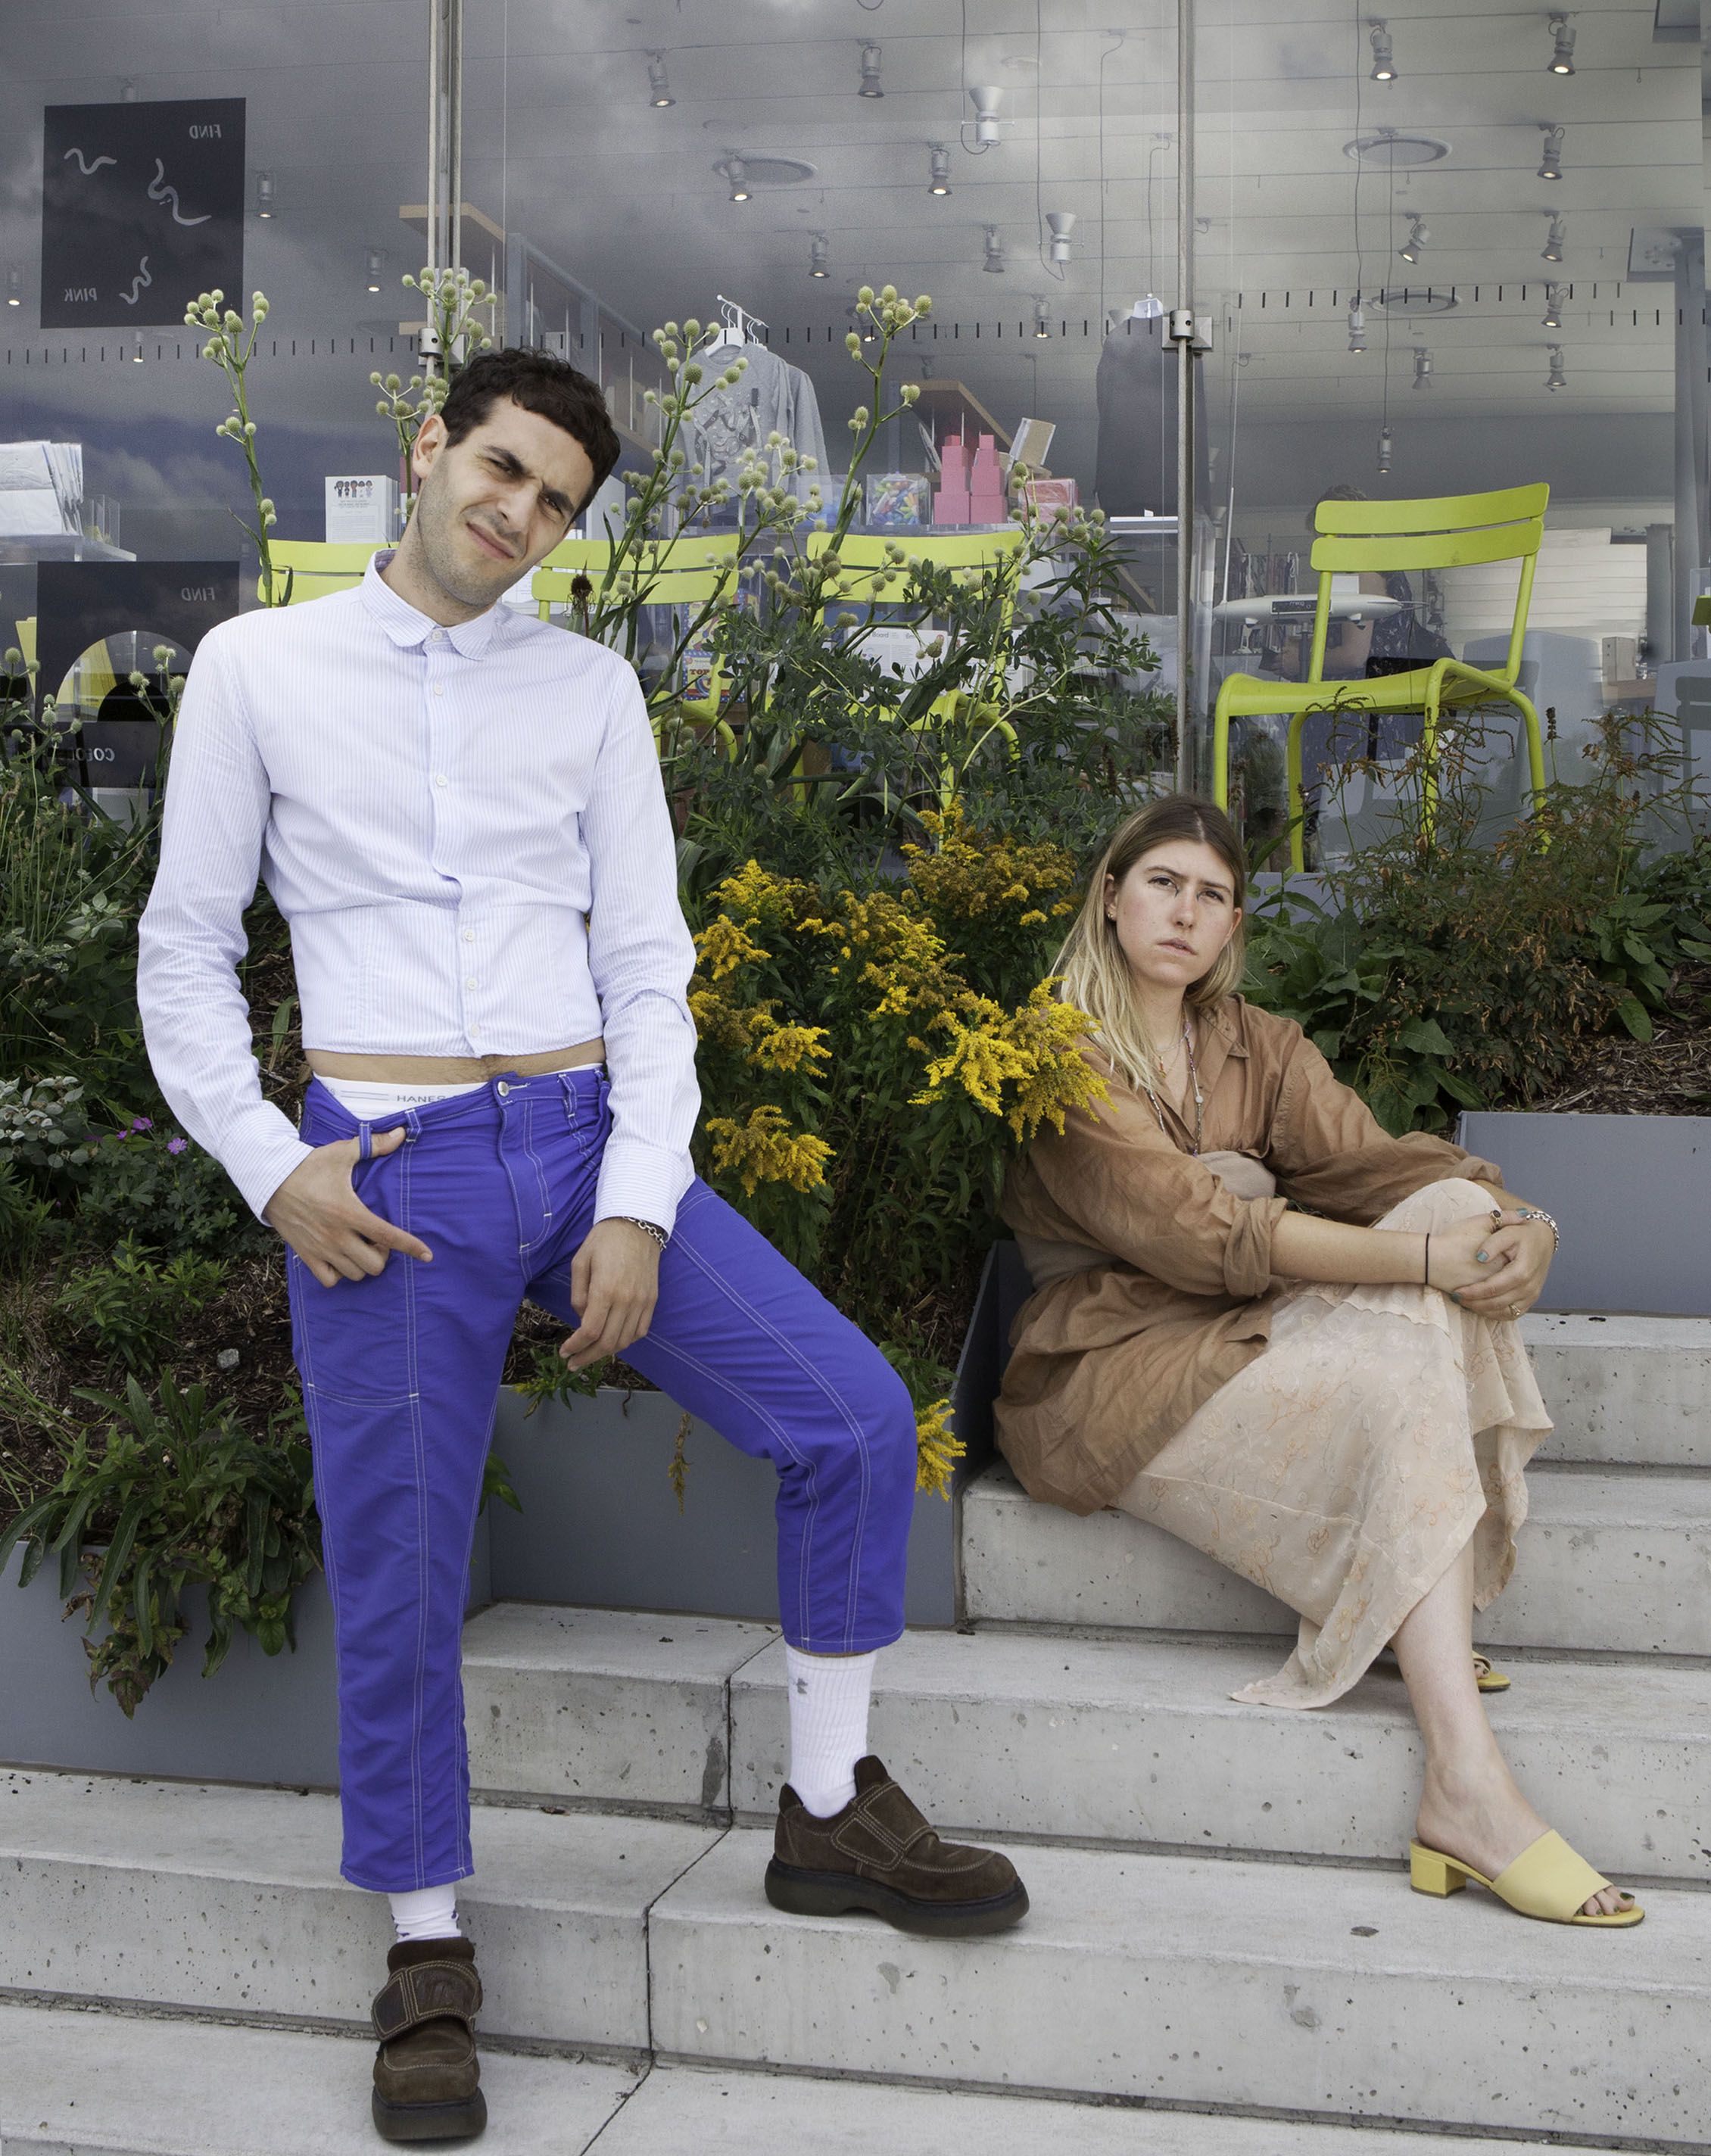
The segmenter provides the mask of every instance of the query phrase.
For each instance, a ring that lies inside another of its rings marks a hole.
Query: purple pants
[[[573,1327],[570,1264],[588,1231],[609,1116],[604,1075],[593,1069],[511,1079],[385,1120],[408,1127],[407,1141],[389,1155],[359,1160],[353,1182],[365,1205],[429,1244],[431,1264],[393,1254],[378,1276],[324,1288],[294,1254],[289,1265],[295,1356],[302,1378],[337,1646],[344,1876],[362,1887],[397,1892],[451,1882],[472,1871],[460,1652],[470,1550],[502,1365],[519,1305],[525,1296]],[[650,1333],[624,1358],[745,1452],[771,1456],[778,1469],[779,1613],[787,1640],[808,1652],[862,1653],[899,1636],[915,1476],[915,1421],[906,1388],[876,1348],[734,1210],[697,1179],[681,1204]],[[322,1087],[311,1085],[301,1131],[311,1144],[370,1135]]]

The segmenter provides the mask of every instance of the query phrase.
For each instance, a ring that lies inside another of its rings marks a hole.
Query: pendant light
[[[263,219],[272,218],[275,208],[275,174],[270,171],[259,171],[256,175],[256,203],[258,217]]]
[[[861,77],[857,95],[865,99],[876,100],[884,97],[884,92],[881,78],[882,52],[881,44],[865,41],[861,48]]]
[[[970,88],[967,93],[975,109],[975,141],[978,147],[984,149],[998,145],[999,121],[998,109],[1004,94],[1002,86],[981,85]]]
[[[929,167],[930,171],[929,192],[935,196],[948,197],[953,192],[950,179],[950,154],[948,147],[942,145],[931,145]]]
[[[1005,274],[1007,266],[999,226],[989,223],[984,228],[983,271],[990,274]]]
[[[1544,387],[1549,391],[1554,392],[1565,388],[1569,386],[1565,367],[1563,348],[1558,345],[1549,348],[1549,370]]]
[[[1388,82],[1397,79],[1392,49],[1392,39],[1384,18],[1369,18],[1370,41],[1373,48],[1374,59],[1370,74],[1374,81]]]
[[[751,198],[747,177],[746,167],[742,158],[733,154],[727,157],[722,169],[729,183],[731,201],[734,203],[745,202]]]
[[[8,270],[7,285],[7,302],[9,306],[17,307],[22,305],[23,273],[21,268],[13,267]]]
[[[1393,439],[1390,427],[1386,424],[1381,429],[1378,439],[1378,471],[1380,476],[1389,476],[1391,468],[1393,451]]]
[[[372,293],[378,293],[382,288],[381,281],[385,258],[382,250],[370,249],[367,254],[367,290]]]
[[[812,278],[823,279],[829,277],[829,237],[822,233],[810,235],[810,261],[809,274]]]
[[[671,106],[676,101],[670,90],[665,58],[663,51],[655,50],[648,53],[649,102],[651,106],[661,109]]]
[[[1050,337],[1049,302],[1046,297],[1040,296],[1035,299],[1034,314],[1034,336],[1039,340],[1045,340]]]
[[[1045,220],[1050,232],[1049,259],[1053,264],[1067,264],[1071,259],[1071,233],[1077,214],[1066,210],[1045,213]]]
[[[1416,347],[1414,354],[1415,362],[1415,374],[1413,386],[1416,392],[1431,388],[1432,356],[1429,349],[1423,347]]]
[[[1363,311],[1358,296],[1350,305],[1348,313],[1349,340],[1348,351],[1352,355],[1364,355],[1366,349],[1366,331]]]

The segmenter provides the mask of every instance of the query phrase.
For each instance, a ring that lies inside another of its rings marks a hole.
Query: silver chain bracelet
[[[1561,1238],[1560,1230],[1557,1222],[1548,1212],[1536,1207],[1523,1207],[1517,1209],[1521,1219],[1541,1220],[1551,1229],[1554,1240],[1553,1255],[1560,1245]]]
[[[650,1238],[662,1253],[666,1249],[670,1239],[667,1231],[656,1224],[632,1216],[618,1216],[626,1223],[637,1227]]]

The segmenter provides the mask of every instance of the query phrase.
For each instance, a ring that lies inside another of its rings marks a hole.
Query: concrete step
[[[1082,2156],[1351,2156],[1347,2130],[1334,2126],[1136,2110],[812,2077],[680,2067],[646,2071],[487,2051],[482,2069],[491,2121],[487,2144],[511,2156],[581,2156],[598,2140],[601,2156],[701,2156],[707,2148],[742,2148],[750,2156],[865,2156],[879,2148],[899,2156],[943,2156],[945,2150],[979,2148],[988,2156],[1032,2156],[1061,2133]],[[14,2006],[0,2008],[0,2144],[10,2156],[372,2156],[377,2143],[367,2112],[371,2045],[337,2036]],[[1379,2130],[1363,2136],[1355,2156],[1506,2156],[1514,2143]]]
[[[1476,1637],[1493,1645],[1711,1656],[1711,1478],[1662,1470],[1607,1476],[1537,1462],[1527,1476],[1531,1512],[1518,1538],[1517,1570],[1502,1597],[1476,1619]],[[1033,1504],[1002,1461],[969,1483],[963,1500],[963,1563],[968,1613],[972,1619],[1072,1626],[1141,1628],[1166,1631],[1294,1635],[1296,1618],[1278,1602],[1163,1530],[1110,1510],[1082,1519],[1054,1507]]]
[[[728,1805],[727,1739],[728,1681],[733,1671],[778,1637],[776,1628],[727,1620],[501,1602],[480,1613],[465,1627],[463,1676],[473,1786],[480,1792],[537,1794],[559,1800],[652,1806],[694,1813],[721,1812]]]
[[[337,1799],[274,1791],[12,1772],[0,1776],[0,1989],[365,2026],[391,1939],[385,1900],[341,1881]],[[645,1912],[651,1903],[716,1839],[712,1830],[671,1821],[481,1807],[472,1823],[476,1877],[460,1892],[465,1926],[481,1951],[488,2033],[519,2038],[644,2050],[647,2046]]]
[[[1609,1934],[1524,1921],[1476,1888],[1446,1902],[1412,1895],[1401,1867],[1360,1869],[1026,1847],[1012,1851],[1029,1886],[1033,1912],[1014,1933],[986,1941],[915,1940],[864,1917],[797,1920],[770,1909],[755,1892],[767,1836],[733,1829],[660,1899],[649,1918],[654,2045],[674,2061],[866,2072],[980,2085],[1516,2132],[1701,2144],[1711,2108],[1711,2057],[1698,2039],[1711,2005],[1711,1928],[1703,1894],[1652,1888],[1641,1927]]]
[[[1545,1441],[1541,1457],[1575,1461],[1702,1467],[1711,1466],[1711,1319],[1533,1313],[1522,1321],[1522,1329],[1555,1427]]]
[[[1261,1643],[1204,1645],[1041,1636],[1002,1629],[969,1635],[912,1633],[881,1656],[869,1741],[937,1825],[948,1830],[1238,1851],[1302,1852],[1343,1859],[1394,1859],[1406,1849],[1417,1801],[1424,1755],[1399,1675],[1382,1664],[1333,1707],[1310,1713],[1234,1703],[1231,1691],[1277,1666],[1280,1651]],[[1531,1661],[1512,1668],[1513,1690],[1487,1700],[1492,1722],[1523,1786],[1551,1820],[1607,1874],[1711,1882],[1711,1670]],[[781,1645],[747,1662],[732,1679],[732,1801],[740,1816],[769,1816],[788,1768],[788,1713]]]

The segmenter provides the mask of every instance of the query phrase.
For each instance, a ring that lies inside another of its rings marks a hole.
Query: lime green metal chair
[[[1400,501],[1328,501],[1318,505],[1311,562],[1319,578],[1310,661],[1307,679],[1296,684],[1233,674],[1220,689],[1214,720],[1214,794],[1220,808],[1229,805],[1229,724],[1233,716],[1287,714],[1291,864],[1297,872],[1304,868],[1301,740],[1305,719],[1311,711],[1372,713],[1420,710],[1424,714],[1422,823],[1430,830],[1436,795],[1433,768],[1444,714],[1483,703],[1507,702],[1519,711],[1525,726],[1532,789],[1537,798],[1545,787],[1540,731],[1534,706],[1517,686],[1549,486],[1539,484],[1478,495]],[[1330,682],[1323,679],[1333,577],[1338,572],[1420,571],[1508,561],[1519,561],[1518,586],[1507,658],[1501,668],[1483,670],[1452,658],[1438,659],[1427,667],[1374,679]]]
[[[285,575],[290,577],[290,604],[300,603],[360,584],[373,554],[394,542],[293,542],[275,539],[269,542],[276,589]],[[258,597],[262,597],[262,588],[258,579]]]

